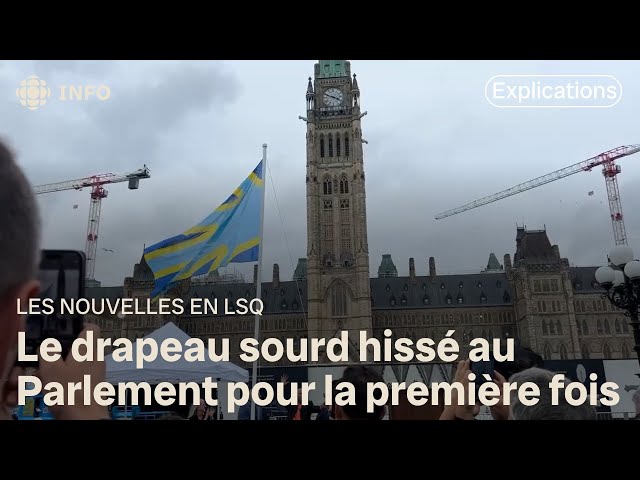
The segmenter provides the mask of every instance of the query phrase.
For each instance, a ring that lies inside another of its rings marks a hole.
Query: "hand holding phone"
[[[54,311],[50,314],[41,314],[28,315],[26,320],[25,343],[25,353],[32,355],[37,354],[42,341],[48,338],[55,338],[61,343],[64,358],[68,352],[72,343],[84,328],[83,316],[77,314],[61,313],[60,304],[61,299],[78,299],[85,296],[85,267],[86,261],[84,253],[79,251],[53,250],[43,250],[41,256],[39,279],[41,286],[40,299],[50,298],[54,302]],[[21,367],[36,367],[38,366],[28,362],[18,362]]]

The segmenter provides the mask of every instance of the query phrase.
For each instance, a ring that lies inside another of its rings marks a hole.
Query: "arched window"
[[[605,334],[611,334],[611,330],[610,325],[608,319],[605,319],[604,322],[604,328]]]
[[[324,136],[321,136],[320,139],[320,157],[323,158],[325,157],[325,145]]]
[[[329,157],[333,157],[333,137],[334,136],[330,135],[328,137],[328,155]]]
[[[542,332],[543,336],[547,336],[548,335],[548,331],[547,324],[545,320],[542,320]]]
[[[563,330],[561,322],[558,319],[556,322],[556,330],[558,335],[563,335]]]
[[[342,317],[348,315],[347,300],[347,288],[345,284],[340,281],[333,286],[331,294],[331,309],[333,317]]]
[[[585,305],[584,300],[581,300],[580,302],[580,306],[581,312],[585,312],[586,311],[585,309]]]
[[[614,324],[615,332],[616,334],[620,334],[621,332],[621,326],[619,321],[620,320],[616,318]]]
[[[588,325],[585,319],[583,319],[582,322],[582,331],[584,335],[589,335],[589,330]]]
[[[345,194],[349,193],[348,185],[348,181],[346,177],[347,176],[342,175],[340,179],[339,186],[339,190],[340,194]]]
[[[341,140],[339,135],[336,135],[336,156],[339,157],[341,156]]]
[[[349,157],[350,153],[350,147],[348,134],[345,134],[344,142],[345,156],[345,157]]]
[[[564,360],[568,359],[568,352],[566,347],[563,343],[560,348],[560,357],[563,361]]]
[[[576,323],[576,327],[578,335],[582,335],[582,324],[580,320],[577,320]]]
[[[544,346],[543,351],[543,358],[546,360],[551,360],[552,354],[551,349],[548,344]]]
[[[602,323],[600,319],[598,319],[597,322],[597,332],[600,336],[601,335],[603,334],[603,330]]]
[[[556,333],[555,329],[555,325],[554,325],[553,321],[549,321],[549,331],[550,335],[555,335]]]
[[[628,348],[627,344],[623,344],[622,347],[622,357],[626,359],[629,358],[631,358],[631,355],[629,347]]]
[[[590,352],[588,347],[586,344],[582,344],[581,349],[581,355],[583,359],[589,359],[590,357]]]
[[[332,193],[332,180],[329,178],[325,178],[323,182],[323,193],[326,195],[331,195]]]
[[[603,355],[604,359],[610,359],[612,358],[612,354],[610,346],[607,344],[605,344],[603,350]]]
[[[623,320],[622,325],[623,333],[628,333],[629,331],[628,327],[628,323],[627,322]]]

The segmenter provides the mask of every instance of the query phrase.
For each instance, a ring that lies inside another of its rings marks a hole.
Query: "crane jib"
[[[606,181],[608,199],[616,244],[626,244],[626,236],[616,175],[620,173],[620,169],[614,164],[615,160],[640,152],[640,144],[634,144],[615,148],[583,161],[517,185],[506,190],[487,196],[453,209],[438,214],[435,218],[439,220],[451,216],[503,199],[583,171],[589,171],[598,166],[603,166],[603,171]]]
[[[124,182],[129,182],[129,189],[137,189],[139,179],[150,178],[150,172],[146,165],[143,168],[130,173],[118,174],[106,173],[83,178],[36,186],[34,188],[34,193],[41,194],[70,190],[82,190],[82,188],[91,188],[88,229],[86,239],[86,243],[85,254],[87,259],[86,274],[86,279],[90,280],[94,280],[95,268],[95,262],[97,250],[98,231],[101,207],[101,200],[107,196],[107,192],[102,185]]]

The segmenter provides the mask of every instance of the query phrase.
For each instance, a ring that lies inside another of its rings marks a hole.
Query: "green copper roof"
[[[390,254],[383,254],[381,263],[378,269],[378,277],[398,277],[398,272],[396,266],[395,266]]]
[[[497,259],[494,253],[491,253],[488,262],[487,267],[487,271],[496,271],[504,269]]]
[[[350,75],[348,65],[348,61],[344,60],[319,60],[319,64],[318,78],[322,78],[343,77]]]
[[[296,267],[294,272],[293,279],[295,281],[300,280],[304,280],[306,279],[307,269],[307,259],[305,258],[299,258],[298,263]]]

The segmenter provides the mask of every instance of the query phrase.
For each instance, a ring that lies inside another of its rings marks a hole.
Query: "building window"
[[[511,300],[510,296],[506,291],[503,296],[503,299],[504,303],[509,303]]]
[[[497,281],[496,283],[496,287],[499,289],[502,288],[502,284],[501,281]]]
[[[550,283],[548,279],[544,279],[543,281],[542,279],[542,291],[545,292],[549,292],[550,290]]]
[[[389,284],[387,284],[385,288],[385,289],[388,293],[391,289]]]
[[[328,140],[328,155],[329,157],[333,157],[333,136],[331,135],[329,135]]]
[[[330,178],[325,178],[325,180],[323,182],[323,193],[326,195],[331,195],[332,193],[332,182]]]
[[[292,308],[293,310],[297,310],[298,309],[298,305],[297,301],[294,300],[292,303]]]
[[[581,312],[585,312],[586,311],[585,306],[584,300],[581,300],[580,303]]]
[[[325,145],[324,138],[322,135],[320,138],[320,157],[323,158],[325,157]]]
[[[584,335],[589,335],[589,330],[587,322],[583,318],[582,323],[582,330]]]
[[[347,288],[345,284],[341,282],[337,282],[333,287],[331,296],[332,300],[331,305],[333,317],[342,317],[348,315],[347,302]]]
[[[457,303],[459,304],[463,304],[463,299],[462,295],[458,295],[457,299]]]
[[[348,134],[345,134],[344,142],[345,152],[345,157],[349,157],[350,153],[350,147]]]
[[[604,330],[607,335],[611,334],[611,330],[610,325],[608,319],[605,319],[604,322]]]
[[[542,334],[543,336],[547,336],[548,334],[548,330],[546,321],[543,318],[542,323]]]
[[[487,297],[485,295],[481,295],[480,300],[482,304],[486,304],[487,302]]]
[[[558,319],[556,322],[556,326],[557,334],[559,335],[563,335],[563,330],[561,322]]]
[[[341,156],[341,143],[340,136],[338,135],[336,135],[336,156],[339,157]]]
[[[605,344],[603,350],[603,355],[604,359],[610,359],[612,358],[612,354],[610,346],[607,344]]]
[[[598,335],[602,335],[603,334],[603,330],[602,323],[600,319],[598,319],[597,322],[597,333]]]
[[[546,360],[551,360],[552,358],[552,354],[551,349],[548,344],[546,344],[543,349],[543,358]]]
[[[340,194],[345,194],[349,193],[348,182],[348,181],[345,175],[340,178],[339,189]]]
[[[565,360],[569,359],[568,358],[568,354],[566,346],[563,343],[560,348],[560,359]]]
[[[445,284],[443,283],[442,282],[440,286],[441,290],[444,290],[445,288]]]
[[[407,299],[405,295],[402,295],[401,300],[401,304],[402,306],[406,306],[407,304]]]
[[[582,335],[582,330],[581,323],[578,319],[576,322],[576,327],[578,335]]]
[[[406,292],[407,290],[408,292],[408,284],[404,284],[403,290]]]
[[[463,287],[463,282],[461,282],[463,281],[459,282],[459,288],[462,289]]]
[[[426,291],[427,288],[426,283],[423,283],[422,286],[422,290]]]
[[[281,309],[283,310],[287,310],[288,306],[286,300],[283,300],[281,304]]]
[[[588,347],[586,344],[582,344],[581,349],[581,355],[583,359],[589,359],[590,357],[590,352]]]
[[[553,322],[554,321],[549,321],[549,334],[551,335],[555,335],[556,333],[555,326]]]
[[[538,293],[539,292],[541,291],[541,285],[540,280],[534,280],[533,282],[534,292]]]
[[[627,344],[623,344],[622,347],[622,357],[626,359],[631,358],[631,355],[629,347],[628,348]]]
[[[426,294],[423,298],[423,303],[424,305],[428,305],[430,301],[428,296]]]
[[[452,304],[452,300],[451,295],[448,294],[446,298],[446,303],[448,304]]]
[[[625,334],[629,332],[628,325],[628,323],[627,322],[623,320],[622,325],[623,333],[625,333]]]
[[[390,300],[389,302],[391,306],[395,306],[396,304],[396,300],[394,296],[391,296]]]
[[[551,291],[556,292],[560,290],[559,288],[559,284],[557,279],[551,279],[550,281]]]
[[[478,288],[482,288],[482,283],[480,282],[478,282],[477,286]]]

